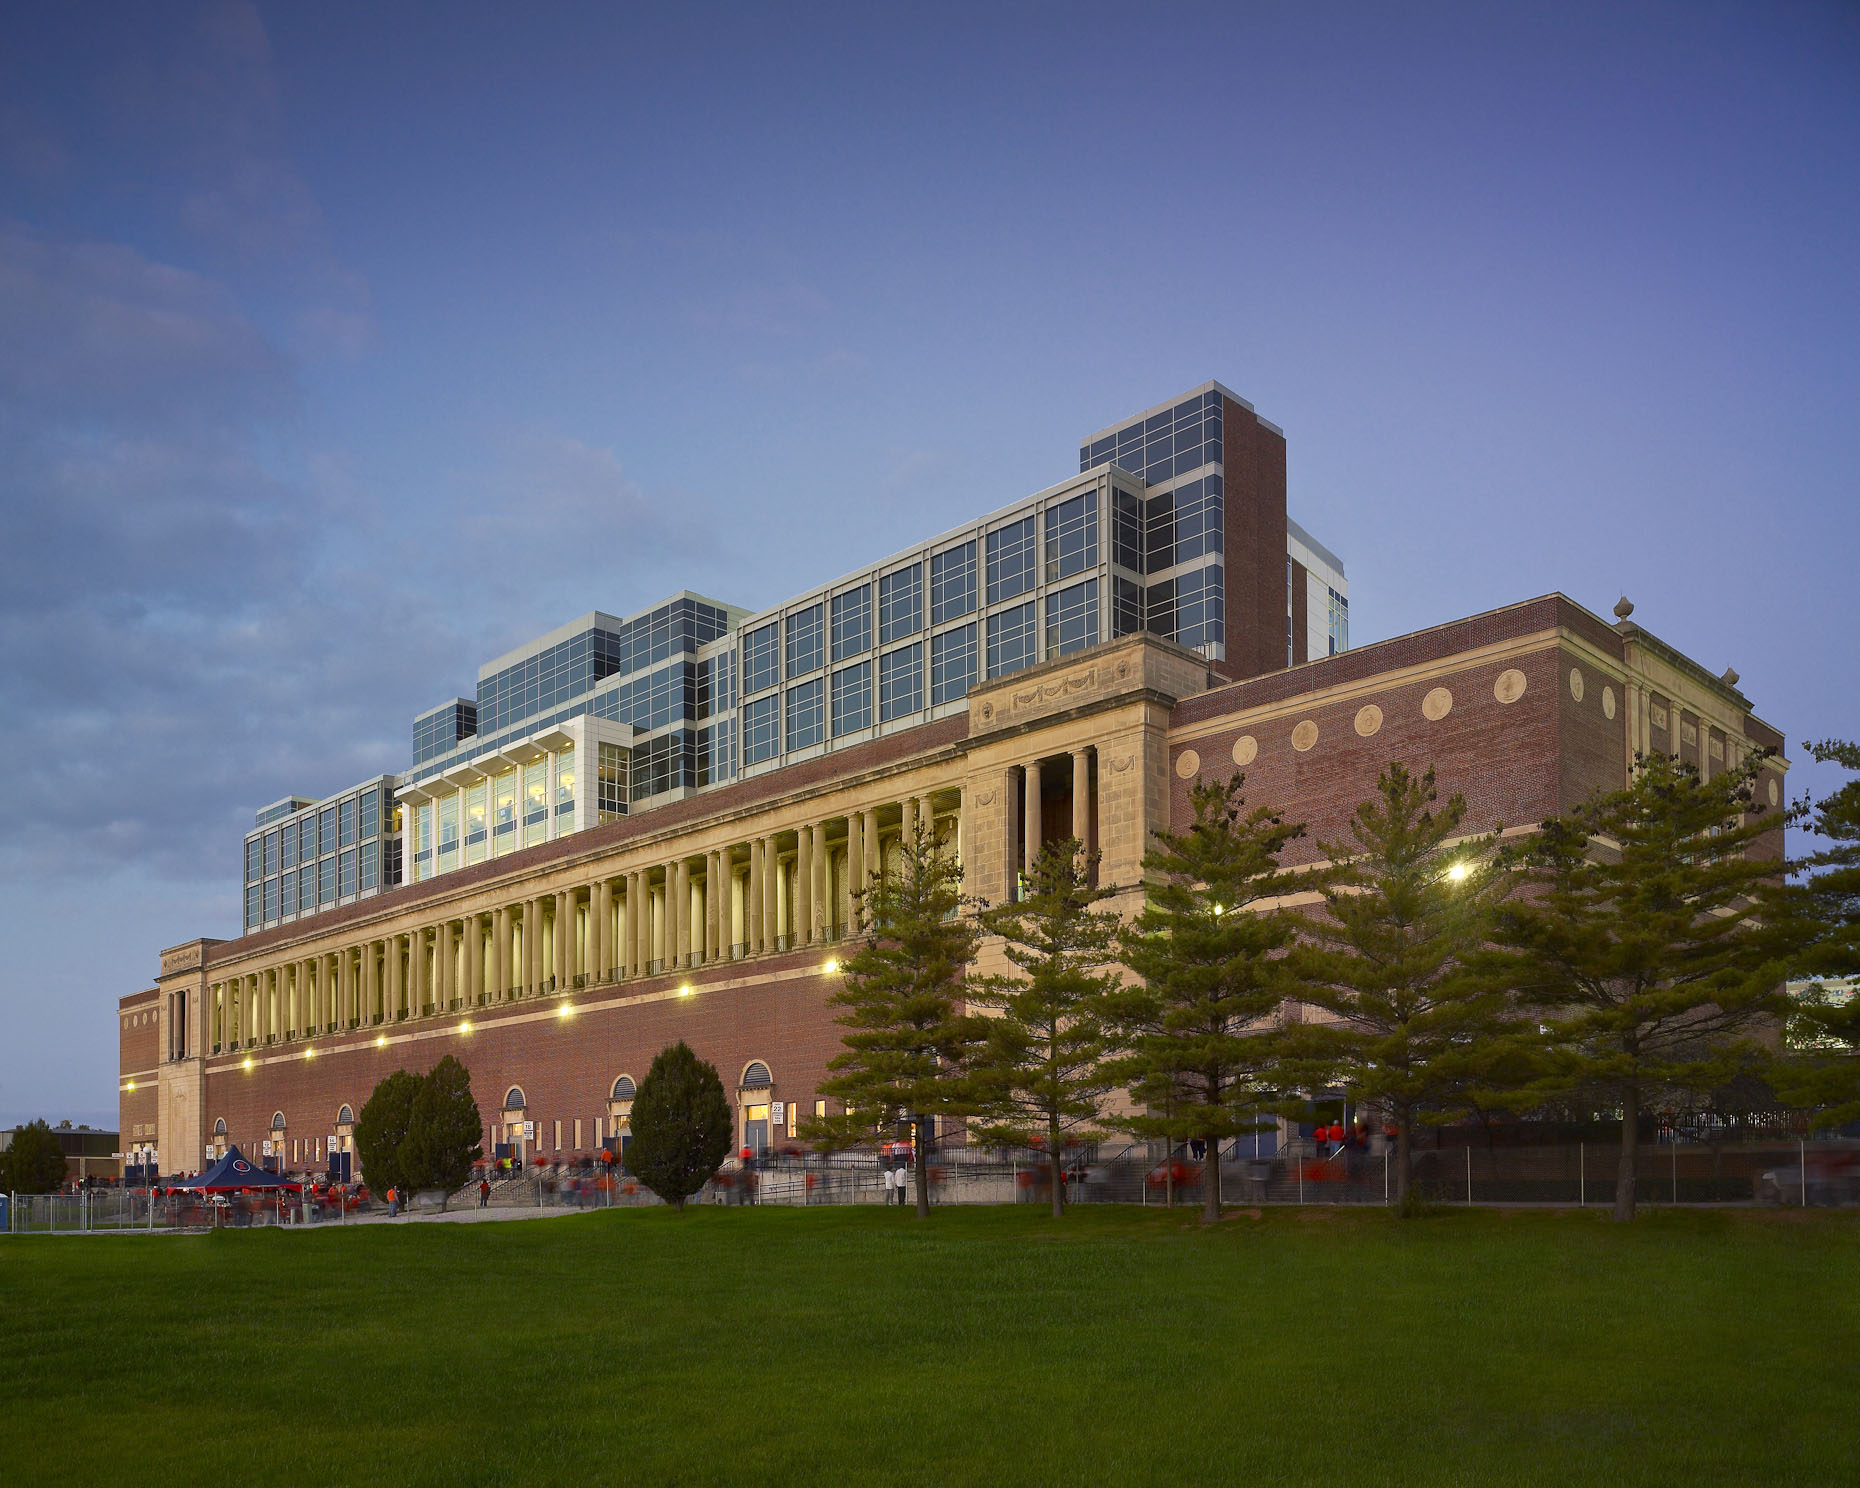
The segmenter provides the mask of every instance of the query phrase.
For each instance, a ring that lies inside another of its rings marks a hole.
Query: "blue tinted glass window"
[[[298,908],[300,913],[309,912],[315,907],[317,896],[316,890],[317,868],[314,863],[299,870],[298,893]]]
[[[816,678],[807,682],[791,686],[787,691],[786,748],[791,752],[821,743],[824,737],[824,688],[822,679]]]
[[[1142,499],[1133,493],[1114,487],[1112,495],[1112,562],[1137,574],[1144,573],[1144,516]]]
[[[922,592],[921,565],[915,564],[880,577],[880,646],[887,645],[919,632],[922,622]]]
[[[248,882],[257,882],[262,876],[262,839],[255,837],[245,841],[245,877]]]
[[[283,873],[280,882],[280,915],[287,917],[297,914],[298,876],[294,870]]]
[[[834,596],[831,601],[832,627],[832,658],[836,662],[871,650],[871,587],[867,584]]]
[[[360,889],[365,891],[377,887],[379,879],[379,842],[372,840],[364,843],[360,850]]]
[[[956,629],[935,635],[932,639],[931,662],[933,707],[964,697],[977,679],[977,627],[973,621]]]
[[[352,849],[341,853],[339,861],[339,894],[344,897],[355,894],[357,887],[358,854]]]
[[[786,675],[791,680],[819,669],[824,665],[825,648],[824,625],[824,605],[817,603],[793,613],[787,618]]]
[[[338,846],[338,815],[337,808],[332,806],[319,812],[319,851],[326,853],[336,850]]]
[[[246,887],[245,918],[245,925],[248,930],[258,928],[262,923],[262,913],[263,909],[262,886],[256,882]]]
[[[299,838],[298,860],[300,864],[307,863],[317,856],[317,843],[316,818],[313,814],[302,819],[298,824]]]
[[[779,694],[772,694],[748,703],[743,709],[743,758],[746,765],[756,764],[776,756],[779,752],[778,714]]]
[[[358,811],[359,817],[359,835],[364,838],[375,836],[380,832],[381,823],[380,792],[372,790],[361,795]]]
[[[932,556],[931,562],[931,624],[939,625],[973,612],[977,606],[976,543],[971,540]]]
[[[988,617],[987,640],[987,670],[990,677],[1006,675],[1025,668],[1037,660],[1038,630],[1034,603],[1029,602]]]
[[[987,597],[990,604],[1022,594],[1033,588],[1036,580],[1036,553],[1035,518],[1030,516],[1006,525],[987,534]]]
[[[292,823],[283,829],[281,835],[281,859],[280,866],[284,868],[293,868],[297,866],[297,857],[298,835],[296,825]]]
[[[263,872],[267,875],[275,874],[279,869],[279,832],[273,831],[265,834],[263,838]]]
[[[921,642],[913,644],[881,656],[879,680],[881,722],[888,722],[923,711],[923,675]]]
[[[279,879],[269,878],[264,881],[264,919],[269,922],[279,918]]]
[[[869,660],[836,671],[833,675],[832,702],[832,730],[835,738],[868,727],[872,722],[871,687],[872,668]]]
[[[1097,561],[1097,493],[1093,491],[1046,508],[1046,577],[1049,582],[1065,579],[1095,566]]]
[[[337,862],[334,856],[322,859],[318,865],[319,875],[319,887],[318,898],[320,904],[329,904],[334,902],[337,896]]]
[[[776,684],[779,679],[779,662],[778,623],[772,622],[744,634],[742,649],[743,653],[743,689],[745,695],[752,695]]]
[[[1046,654],[1049,658],[1069,653],[1097,643],[1098,638],[1098,583],[1095,578],[1046,597]]]
[[[1120,576],[1114,576],[1112,580],[1113,637],[1120,637],[1144,630],[1145,607],[1143,586]]]
[[[357,799],[349,798],[339,803],[340,823],[340,845],[346,847],[354,845],[357,840]]]

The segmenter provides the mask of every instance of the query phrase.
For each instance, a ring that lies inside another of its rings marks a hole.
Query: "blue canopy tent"
[[[252,1164],[235,1145],[206,1172],[171,1185],[174,1189],[216,1193],[266,1191],[299,1193],[303,1185],[278,1176]]]

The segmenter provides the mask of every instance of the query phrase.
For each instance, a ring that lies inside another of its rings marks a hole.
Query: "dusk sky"
[[[1790,743],[1792,789],[1814,783],[1800,741],[1860,734],[1860,670],[1853,634],[1860,412],[1860,10],[1850,5],[1033,7],[13,6],[0,33],[0,701],[16,734],[16,807],[0,819],[7,971],[0,988],[0,1124],[35,1115],[116,1124],[116,999],[152,984],[162,946],[239,932],[241,839],[259,805],[408,767],[412,716],[473,686],[480,662],[593,608],[626,614],[683,587],[759,607],[1067,477],[1082,434],[1216,377],[1287,432],[1291,515],[1346,561],[1356,645],[1558,589],[1603,615],[1625,590],[1647,628],[1740,685]]]

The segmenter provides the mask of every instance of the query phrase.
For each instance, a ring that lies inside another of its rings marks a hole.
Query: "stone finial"
[[[1727,667],[1719,679],[1728,686],[1735,687],[1740,679],[1739,673],[1733,667]]]
[[[1633,612],[1635,607],[1631,601],[1623,594],[1612,611],[1620,621],[1626,621]]]

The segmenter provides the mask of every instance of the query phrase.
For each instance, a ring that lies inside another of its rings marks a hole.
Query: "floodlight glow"
[[[684,997],[688,997],[692,995],[693,989],[688,983],[679,987],[679,996]]]
[[[379,1035],[375,1041],[376,1047],[381,1048],[386,1046],[387,1040],[385,1035]]]
[[[307,1048],[304,1052],[304,1058],[308,1060],[314,1057],[316,1051],[312,1048]]]
[[[1457,862],[1448,869],[1448,877],[1455,882],[1464,880],[1469,872],[1468,866],[1463,862]]]
[[[840,970],[840,965],[837,959],[829,959],[823,965],[822,971],[826,974],[831,975],[836,973]]]
[[[461,1021],[457,1028],[457,1032],[461,1034],[469,1034],[472,1030],[472,1024],[468,1021]]]
[[[558,1010],[558,1017],[561,1019],[567,1019],[571,1017],[575,1010],[573,1006],[569,1004],[563,1004]]]
[[[249,1071],[254,1067],[254,1060],[249,1056],[243,1060],[243,1068]]]

